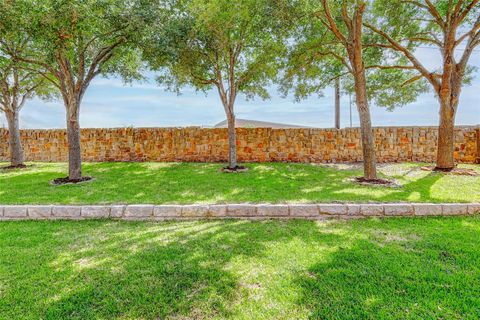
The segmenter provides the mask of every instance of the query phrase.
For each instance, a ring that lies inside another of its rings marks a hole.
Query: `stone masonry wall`
[[[191,127],[187,128],[132,128],[110,129],[82,129],[82,147],[83,159],[90,162],[113,161],[148,161],[171,162],[175,161],[196,162],[222,162],[227,160],[227,129],[207,129]],[[309,128],[302,129],[240,128],[237,132],[239,161],[246,162],[356,162],[362,160],[359,128],[341,130]],[[378,162],[393,162],[408,161],[431,162],[435,161],[438,130],[434,127],[379,127],[374,129]],[[21,135],[27,160],[54,162],[67,161],[67,143],[65,130],[22,130]],[[480,127],[457,127],[455,133],[455,157],[458,162],[467,163],[478,163],[480,159]],[[0,160],[8,161],[8,131],[0,128]]]

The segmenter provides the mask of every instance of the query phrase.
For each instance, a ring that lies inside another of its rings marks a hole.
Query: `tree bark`
[[[355,87],[357,108],[359,113],[361,134],[363,158],[364,160],[364,178],[367,180],[373,180],[377,179],[376,159],[375,146],[371,121],[371,117],[368,102],[366,91],[366,82],[365,75],[362,71],[355,74]]]
[[[454,138],[455,116],[455,107],[440,98],[440,119],[438,135],[438,143],[437,156],[436,169],[440,171],[449,171],[453,170],[455,166],[454,153]]]
[[[346,26],[348,31],[346,35],[342,33],[331,13],[329,5],[327,0],[322,0],[323,8],[325,12],[327,26],[337,39],[346,49],[348,55],[349,65],[342,59],[341,61],[353,75],[355,84],[356,102],[360,120],[362,147],[364,162],[364,180],[373,180],[377,179],[375,146],[367,94],[367,87],[365,69],[363,58],[363,16],[367,3],[363,1],[358,1],[355,7],[353,18],[348,17],[348,7],[346,2],[342,3],[341,18]]]
[[[364,163],[364,179],[369,180],[373,180],[377,179],[376,161],[375,144],[374,139],[367,93],[367,84],[363,54],[363,45],[362,41],[363,27],[363,14],[367,3],[362,2],[355,11],[353,19],[349,23],[347,17],[344,17],[351,26],[349,37],[350,41],[347,46],[347,50],[353,74],[355,85],[357,108],[359,113],[361,132],[362,148]]]
[[[228,116],[227,114],[228,130],[228,167],[229,169],[233,169],[237,168],[238,164],[237,163],[237,153],[236,138],[236,134],[235,115],[233,114],[229,114]]]
[[[24,166],[24,155],[23,151],[20,137],[19,118],[19,114],[17,110],[6,112],[6,116],[8,124],[9,130],[10,161],[12,167],[19,167]]]
[[[340,82],[339,78],[337,78],[335,84],[335,127],[336,129],[340,129],[341,128],[340,119],[340,96],[341,98],[340,91]]]
[[[79,119],[79,104],[67,106],[67,134],[68,144],[69,166],[69,180],[74,181],[80,181],[82,178],[82,171],[81,148],[80,130]]]

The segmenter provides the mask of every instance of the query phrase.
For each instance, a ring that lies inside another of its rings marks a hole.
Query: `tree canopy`
[[[192,0],[177,3],[177,11],[172,10],[172,15],[166,24],[155,24],[150,32],[154,37],[147,38],[144,51],[146,59],[154,69],[160,70],[159,82],[174,90],[179,90],[182,86],[190,85],[201,91],[206,91],[214,87],[227,91],[241,92],[248,97],[259,96],[263,98],[270,97],[266,87],[277,74],[283,44],[278,35],[275,20],[271,18],[275,13],[276,8],[271,0],[242,0],[233,2],[226,0]]]
[[[335,79],[340,77],[345,91],[354,93],[354,86],[351,62],[349,61],[347,49],[337,37],[327,27],[328,22],[321,1],[298,0],[294,8],[289,8],[291,24],[291,38],[288,55],[285,65],[285,75],[281,82],[282,92],[286,94],[293,91],[297,100],[304,98],[312,94],[321,94],[323,89],[333,84]],[[426,90],[425,82],[414,82],[408,81],[416,74],[406,66],[408,62],[403,55],[385,50],[379,36],[367,28],[362,28],[362,53],[368,85],[367,90],[368,98],[376,105],[392,109],[413,102],[419,94]],[[352,19],[357,1],[351,0],[340,2],[328,2],[333,17],[340,34],[348,40],[348,26],[352,24]],[[363,20],[366,24],[373,20],[377,20],[381,13],[374,10],[374,2],[365,2],[365,10],[363,14]],[[408,47],[413,49],[415,44],[411,43]]]

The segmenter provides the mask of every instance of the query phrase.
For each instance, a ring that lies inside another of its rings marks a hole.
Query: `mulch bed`
[[[436,172],[445,174],[450,175],[471,176],[480,176],[480,174],[476,171],[472,169],[459,168],[455,168],[452,170],[444,170],[437,168],[433,166],[426,166],[421,168],[422,171]]]
[[[52,185],[58,185],[77,184],[88,182],[93,180],[93,178],[91,177],[83,177],[80,179],[71,179],[68,177],[64,177],[66,178],[59,178],[55,179],[52,181],[51,182]]]
[[[221,172],[228,173],[240,173],[247,172],[248,170],[248,168],[243,166],[238,166],[234,168],[225,167],[221,169]]]
[[[22,169],[26,169],[27,167],[27,165],[23,164],[19,165],[9,165],[11,166],[1,167],[0,169],[3,170],[11,170]]]
[[[394,181],[383,179],[366,179],[363,177],[358,177],[353,179],[354,182],[362,185],[369,186],[377,186],[382,187],[380,186],[387,187],[393,187],[397,188],[402,186],[400,185]]]

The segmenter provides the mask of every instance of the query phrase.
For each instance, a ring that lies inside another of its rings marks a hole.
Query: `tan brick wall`
[[[206,129],[191,127],[189,128],[133,128],[111,129],[82,129],[82,145],[83,159],[90,162],[105,161],[155,161],[218,162],[227,160],[227,129]],[[354,162],[362,160],[359,129],[275,129],[265,128],[247,129],[238,129],[238,156],[240,161],[247,162],[291,161],[296,162]],[[436,155],[437,129],[433,127],[380,127],[375,129],[376,148],[379,162],[415,161],[434,162]],[[25,150],[26,160],[31,161],[67,161],[67,149],[66,134],[64,130],[23,130],[21,134]],[[475,127],[457,127],[455,134],[455,157],[458,162],[473,163],[479,158],[480,130]],[[0,128],[0,160],[8,160],[8,131]]]

